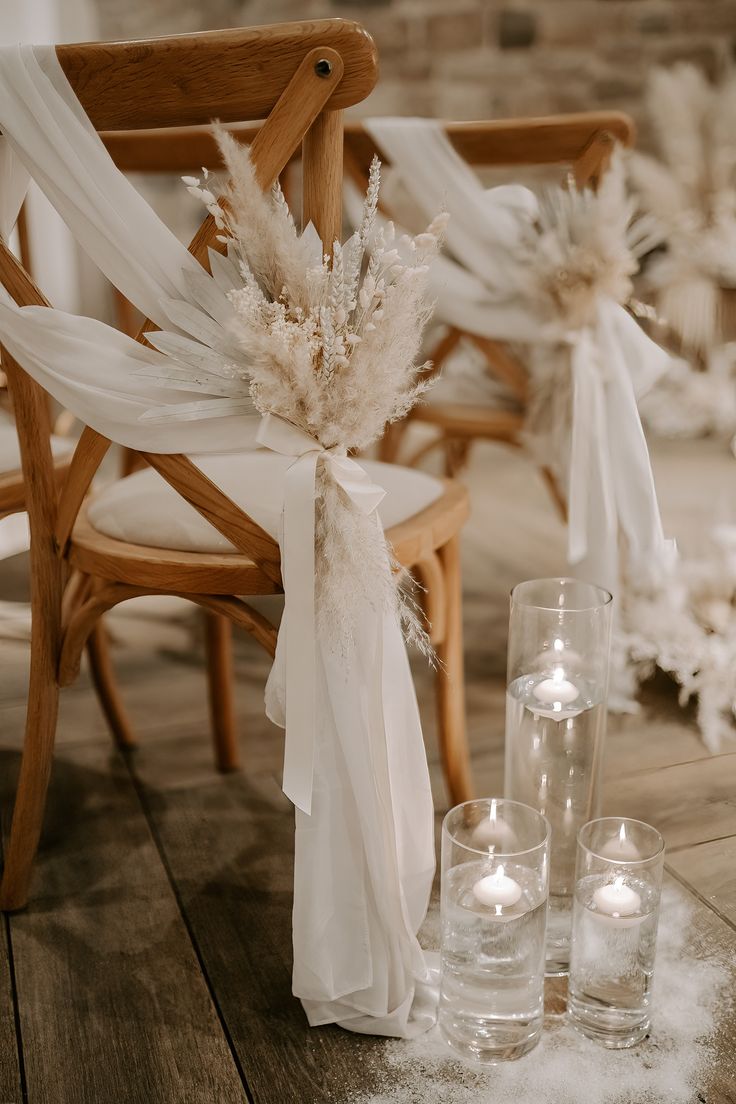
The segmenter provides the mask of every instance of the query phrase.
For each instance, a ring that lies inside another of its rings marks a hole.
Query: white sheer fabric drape
[[[335,655],[328,640],[312,639],[317,662],[316,752],[312,814],[297,813],[294,919],[294,987],[312,1023],[338,1022],[355,1031],[404,1036],[426,1029],[435,1018],[425,965],[415,934],[426,910],[434,871],[432,802],[416,699],[397,619],[366,607],[360,635],[347,655]],[[4,136],[3,181],[18,179],[11,153],[39,184],[96,264],[144,314],[171,330],[162,302],[170,298],[187,300],[195,261],[114,166],[65,78],[51,47],[19,47],[0,50],[0,128]],[[0,302],[0,340],[35,379],[86,423],[117,442],[153,452],[219,453],[253,447],[260,419],[246,415],[211,417],[158,423],[141,415],[170,403],[171,394],[138,372],[166,359],[97,321],[43,308],[17,308],[4,292]],[[284,663],[283,629],[267,690],[269,715],[283,724],[290,679]],[[12,222],[21,189],[10,187],[0,195],[3,227]],[[291,608],[287,586],[285,624]]]
[[[450,143],[439,121],[413,118],[370,118],[362,123],[388,160],[419,213],[427,221],[442,205],[449,213],[446,254],[433,269],[430,278],[436,302],[435,318],[480,336],[535,345],[570,343],[573,395],[571,438],[567,460],[569,524],[568,559],[578,575],[619,593],[618,537],[621,530],[627,538],[627,553],[634,568],[661,562],[664,540],[648,452],[637,409],[637,397],[649,388],[666,368],[668,356],[645,335],[625,310],[613,300],[601,298],[595,324],[572,334],[548,323],[528,294],[520,248],[525,227],[537,212],[537,198],[527,187],[509,185],[487,189]]]
[[[107,292],[106,282],[81,253],[63,221],[37,186],[31,182],[27,195],[27,232],[34,279],[54,303],[62,309],[78,312],[84,303],[85,310],[98,316],[91,306],[104,309],[104,298]],[[52,43],[91,41],[98,37],[98,18],[94,0],[6,0],[0,7],[0,46],[42,41]]]

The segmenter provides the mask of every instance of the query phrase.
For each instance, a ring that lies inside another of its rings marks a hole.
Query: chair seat
[[[20,478],[21,461],[18,437],[16,428],[12,420],[4,415],[0,415],[0,475],[18,472]],[[72,440],[52,435],[51,440],[52,455],[57,459],[71,454],[76,443]]]
[[[237,553],[237,549],[154,471],[148,468],[118,481],[101,492],[88,507],[86,521],[99,533],[130,545],[140,545],[183,552],[216,554]],[[192,457],[193,462],[232,500],[273,537],[278,538],[283,497],[283,480],[292,459],[264,449],[242,453]],[[379,510],[384,527],[388,530],[424,510],[439,499],[445,491],[445,483],[423,472],[374,461],[360,461],[368,475],[387,492]]]

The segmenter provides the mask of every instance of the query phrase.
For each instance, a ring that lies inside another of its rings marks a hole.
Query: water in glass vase
[[[489,904],[478,898],[477,884],[490,872],[487,858],[458,865],[443,878],[442,903],[442,970],[439,1021],[441,1032],[453,1050],[472,1062],[487,1064],[521,1057],[537,1043],[543,1023],[544,941],[546,910],[545,888],[536,872],[515,864],[506,864],[504,872],[522,892],[517,900],[503,905]]]
[[[569,966],[572,897],[574,889],[577,833],[582,825],[598,815],[599,789],[607,709],[593,689],[582,678],[571,681],[536,674],[515,679],[507,689],[505,757],[505,796],[532,806],[548,817],[551,830],[550,889],[547,935],[546,971],[549,976],[567,973]]]
[[[626,891],[634,894],[634,904],[624,915],[611,915],[601,910],[595,895],[610,891],[610,875],[592,875],[581,879],[576,888],[574,904],[574,936],[571,955],[568,1007],[573,1024],[584,1034],[611,1048],[629,1047],[642,1040],[649,1030],[651,989],[655,955],[658,917],[657,893],[644,879],[627,876]]]

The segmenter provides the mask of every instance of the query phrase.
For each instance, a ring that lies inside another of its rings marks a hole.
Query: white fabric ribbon
[[[573,392],[572,409],[572,427],[569,462],[568,495],[568,559],[571,564],[579,563],[587,554],[591,497],[597,499],[602,509],[606,537],[616,540],[617,521],[607,423],[603,369],[596,340],[588,327],[571,336],[571,367]]]
[[[657,376],[666,364],[667,354],[647,338],[626,311],[611,300],[602,299],[599,304],[595,326],[580,331],[572,338],[571,365],[573,388],[573,407],[568,490],[568,558],[582,576],[616,593],[619,587],[617,550],[619,529],[626,536],[630,561],[634,565],[650,558],[662,563],[665,544],[647,444],[638,413],[634,380],[643,386],[647,377]]]
[[[256,440],[259,445],[295,459],[286,472],[284,494],[282,566],[285,594],[287,695],[286,700],[286,725],[283,791],[296,806],[309,816],[311,811],[316,735],[316,726],[315,509],[317,465],[322,462],[356,508],[366,515],[373,513],[385,496],[385,490],[371,481],[364,469],[339,446],[326,449],[302,429],[273,413],[262,417]]]

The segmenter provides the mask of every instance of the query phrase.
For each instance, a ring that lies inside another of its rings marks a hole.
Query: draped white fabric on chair
[[[79,260],[72,237],[63,222],[36,185],[29,187],[25,170],[0,142],[0,197],[0,215],[9,212],[11,225],[0,225],[0,234],[6,242],[11,239],[15,218],[25,195],[29,214],[27,225],[34,279],[52,300],[72,309],[79,308],[80,275],[77,264]],[[96,14],[91,0],[24,0],[16,3],[6,3],[0,6],[0,45],[32,41],[39,38],[53,42],[90,40],[96,37]],[[26,551],[29,543],[28,522],[26,514],[13,514],[0,520],[0,559]],[[0,421],[0,455],[0,473],[19,467],[17,438],[13,427]],[[95,269],[96,281],[84,281],[92,287],[103,282]],[[19,611],[13,608],[11,622],[16,623]],[[0,615],[0,625],[7,619]]]
[[[107,288],[98,271],[79,253],[72,236],[57,213],[37,186],[33,183],[27,193],[27,228],[34,279],[47,296],[63,309],[78,311],[84,303],[84,310],[95,314]],[[94,0],[10,0],[0,5],[0,46],[42,41],[52,43],[90,41],[98,37],[98,20]]]
[[[443,205],[448,212],[447,252],[432,269],[430,279],[436,302],[435,318],[477,335],[498,340],[550,346],[562,342],[570,344],[573,388],[572,431],[566,465],[569,524],[568,559],[579,575],[616,593],[619,589],[618,533],[626,535],[628,560],[635,570],[661,562],[664,541],[649,456],[637,408],[637,396],[647,390],[665,369],[668,356],[646,336],[622,306],[601,296],[595,324],[572,333],[549,323],[526,290],[522,244],[525,227],[535,217],[539,204],[532,190],[513,184],[487,189],[453,147],[440,121],[417,118],[370,118],[362,124],[386,156],[410,198],[425,219]]]
[[[434,871],[433,808],[417,705],[400,628],[395,618],[366,606],[360,635],[346,654],[335,655],[326,639],[309,640],[316,664],[315,753],[311,815],[297,808],[294,910],[294,993],[302,999],[311,1024],[335,1022],[356,1031],[407,1037],[432,1025],[435,1013],[423,957],[415,934],[426,910]],[[0,50],[0,127],[6,144],[3,180],[17,179],[17,164],[9,165],[8,149],[39,184],[100,270],[147,316],[171,331],[168,299],[192,300],[192,274],[203,271],[113,164],[66,80],[52,47],[19,47]],[[3,291],[0,304],[0,338],[30,375],[87,424],[119,443],[157,453],[216,453],[254,448],[260,420],[243,404],[242,414],[218,417],[217,396],[190,395],[199,405],[196,419],[157,422],[154,416],[170,403],[171,394],[139,372],[172,361],[98,322],[42,307],[18,308]],[[286,610],[267,693],[269,713],[281,724],[296,672],[284,670],[284,627],[299,611],[289,590],[287,565]],[[273,502],[258,502],[263,487],[256,482],[245,508],[280,540],[284,554],[280,503],[273,523]],[[22,190],[8,187],[0,196],[4,228],[13,222]],[[226,335],[211,317],[201,347],[203,356]],[[276,467],[289,470],[283,456],[267,453]],[[209,289],[216,311],[218,284]]]

